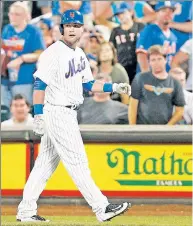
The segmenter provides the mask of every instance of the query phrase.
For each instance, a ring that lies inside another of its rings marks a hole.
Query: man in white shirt
[[[184,108],[184,113],[183,117],[186,124],[193,124],[193,93],[189,92],[186,89],[185,91],[186,79],[186,75],[185,71],[181,68],[180,67],[176,67],[176,68],[171,69],[170,74],[172,76],[179,81],[183,88],[184,96],[186,104]]]
[[[27,126],[33,126],[33,118],[31,114],[29,114],[30,109],[30,105],[29,104],[25,98],[25,97],[19,94],[18,94],[16,95],[15,95],[11,103],[11,108],[10,108],[12,115],[12,117],[8,120],[2,122],[1,124],[1,128],[10,127],[16,128],[17,127],[22,127],[20,128]]]
[[[185,43],[180,49],[180,50],[175,56],[172,61],[172,68],[178,67],[183,63],[188,60],[189,62],[189,74],[187,79],[186,84],[185,86],[186,90],[193,90],[192,85],[192,43],[193,45],[192,41],[193,39],[189,39],[189,40],[185,42]]]

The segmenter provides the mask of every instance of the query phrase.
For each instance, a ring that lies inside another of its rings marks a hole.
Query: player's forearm
[[[146,72],[150,70],[149,67],[147,56],[147,55],[148,54],[139,52],[138,54],[137,52],[137,60],[139,64],[141,71],[142,72]]]
[[[37,61],[39,57],[42,52],[43,51],[38,51],[36,52],[27,54],[23,54],[21,57],[21,58],[24,64],[25,63],[32,63],[37,62]]]
[[[192,31],[192,21],[188,22],[182,23],[171,22],[170,27],[171,28],[184,32],[189,33],[193,32]]]
[[[44,104],[45,92],[44,90],[34,90],[33,95],[33,105],[38,104],[42,104],[43,105]]]
[[[136,125],[137,121],[137,114],[138,104],[138,100],[134,99],[135,98],[130,97],[129,108],[128,107],[129,112],[128,114],[129,118],[128,121],[129,119],[129,124],[132,125]]]
[[[34,114],[37,115],[43,114],[43,107],[45,95],[45,90],[47,86],[48,85],[41,80],[42,79],[36,78],[34,84],[33,101],[34,110]]]
[[[168,125],[174,125],[179,121],[182,119],[184,112],[184,107],[178,107],[178,108],[174,113],[172,117],[167,124]]]

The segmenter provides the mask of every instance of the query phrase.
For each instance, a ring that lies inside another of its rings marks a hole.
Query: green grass
[[[82,216],[56,217],[48,217],[46,218],[51,220],[51,222],[45,223],[28,223],[16,222],[15,217],[16,216],[2,216],[1,219],[1,225],[4,226],[38,226],[42,225],[47,226],[109,226],[162,226],[192,226],[192,218],[189,216],[135,216],[124,216],[118,217],[112,220],[111,222],[107,223],[99,223],[96,219],[95,217]]]

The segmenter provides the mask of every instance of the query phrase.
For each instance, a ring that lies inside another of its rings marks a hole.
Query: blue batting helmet
[[[83,25],[84,23],[83,16],[80,12],[76,10],[71,9],[66,11],[62,14],[61,18],[60,29],[60,30],[63,35],[63,24],[67,24],[74,23]]]

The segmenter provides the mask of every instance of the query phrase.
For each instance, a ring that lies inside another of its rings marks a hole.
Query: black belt
[[[73,110],[78,110],[80,106],[81,105],[66,105],[68,106],[64,106]]]

